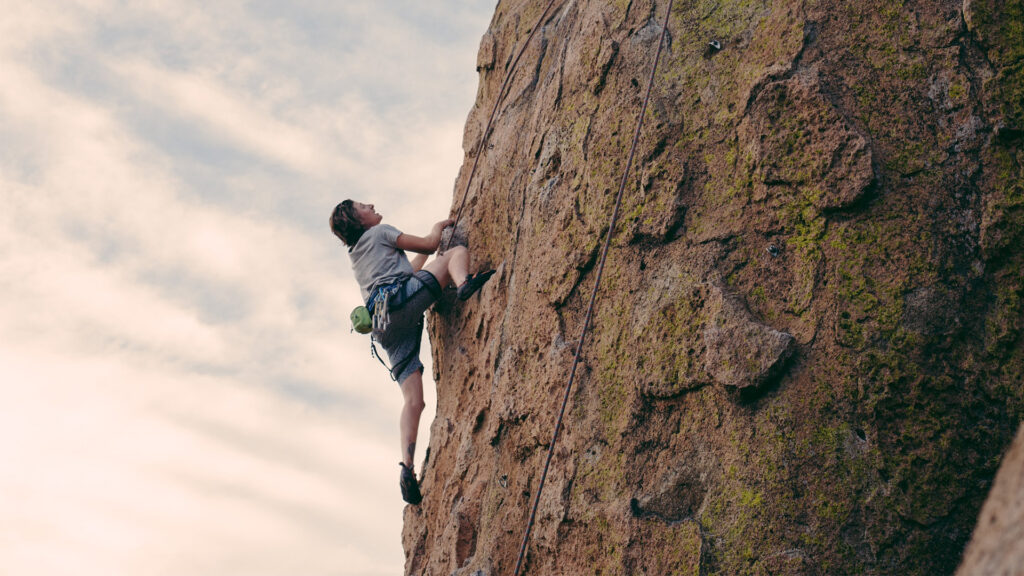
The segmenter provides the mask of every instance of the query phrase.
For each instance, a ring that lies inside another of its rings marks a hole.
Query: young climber
[[[457,295],[460,300],[466,300],[483,286],[495,271],[491,270],[474,275],[468,273],[469,252],[462,246],[452,247],[425,266],[427,257],[438,249],[443,229],[453,224],[453,220],[444,220],[435,224],[428,235],[419,237],[403,233],[393,226],[381,224],[382,216],[376,212],[373,205],[346,200],[336,206],[330,218],[331,231],[348,247],[349,257],[366,306],[375,317],[386,316],[383,327],[375,326],[373,337],[385,349],[392,365],[391,375],[400,385],[404,399],[400,422],[400,438],[402,451],[400,486],[403,499],[413,505],[419,504],[422,498],[414,470],[415,445],[420,417],[424,407],[422,384],[423,365],[418,357],[426,308],[441,297],[443,288],[452,282],[458,288]],[[410,263],[406,251],[417,253]]]

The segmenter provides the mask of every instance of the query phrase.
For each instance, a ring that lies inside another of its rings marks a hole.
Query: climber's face
[[[376,212],[373,205],[355,202],[353,206],[361,224],[367,229],[378,224],[382,221],[382,216]]]

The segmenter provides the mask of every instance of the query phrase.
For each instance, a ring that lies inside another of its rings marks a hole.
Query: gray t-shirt
[[[391,284],[412,275],[414,271],[404,251],[397,249],[396,240],[402,233],[394,227],[386,224],[378,224],[365,231],[358,241],[349,251],[352,266],[364,300],[366,301],[375,288]]]

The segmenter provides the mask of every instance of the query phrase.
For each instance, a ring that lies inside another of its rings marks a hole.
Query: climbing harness
[[[550,0],[512,63],[496,96],[494,104],[477,147],[473,164],[462,196],[462,200],[451,228],[451,232],[440,249],[439,255],[446,250],[455,234],[455,230],[461,217],[484,145],[489,135],[498,107],[502,101],[521,57],[529,45],[531,40],[546,18],[556,0]]]
[[[350,314],[350,318],[353,330],[361,334],[367,334],[377,331],[384,331],[389,323],[388,308],[389,300],[401,287],[401,282],[375,289],[365,305],[355,307]]]
[[[409,362],[418,355],[421,349],[421,342],[418,340],[413,350],[405,357],[400,361],[396,363],[392,366],[388,366],[377,350],[375,345],[375,341],[371,337],[371,354],[387,369],[392,380],[398,382],[398,376]]]
[[[595,282],[566,387],[561,407],[542,473],[516,563],[513,575],[518,576],[526,553],[529,538],[536,517],[541,495],[559,434],[585,341],[591,323],[597,295],[612,238],[616,225],[629,172],[631,168],[649,100],[666,33],[673,0],[669,0],[656,53],[650,75],[647,89],[638,120],[627,162],[624,169],[610,223],[597,269]]]
[[[358,306],[351,313],[352,329],[358,333],[371,335],[371,354],[387,369],[392,380],[397,381],[397,376],[413,357],[419,354],[420,348],[419,340],[412,352],[393,366],[388,366],[377,350],[375,345],[379,340],[379,335],[387,330],[390,323],[391,298],[403,288],[403,282],[396,283],[375,289],[365,306]]]

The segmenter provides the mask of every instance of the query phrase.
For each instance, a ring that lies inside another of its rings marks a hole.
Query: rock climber
[[[468,274],[469,254],[464,246],[454,246],[426,264],[426,259],[438,249],[444,229],[453,225],[454,220],[448,219],[435,223],[428,235],[419,237],[404,233],[391,225],[381,224],[382,216],[375,211],[375,205],[346,200],[336,206],[330,218],[331,231],[348,247],[349,257],[366,306],[371,314],[386,315],[387,321],[373,329],[373,337],[385,350],[392,365],[390,369],[392,378],[398,381],[405,400],[400,419],[400,437],[402,452],[400,487],[403,500],[417,506],[422,499],[414,468],[414,455],[419,421],[424,408],[422,375],[424,367],[419,358],[420,345],[426,308],[442,297],[443,288],[452,282],[456,287],[459,300],[467,300],[484,285],[495,271],[490,270],[476,274]],[[406,255],[406,251],[417,253],[411,262]],[[384,309],[374,310],[379,305]]]

